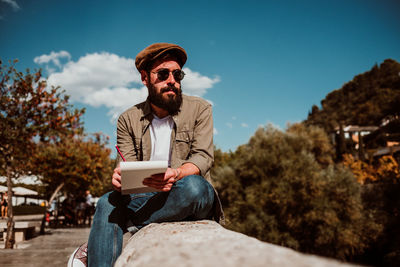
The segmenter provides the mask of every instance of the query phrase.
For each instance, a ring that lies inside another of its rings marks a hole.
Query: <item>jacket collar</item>
[[[149,98],[147,98],[144,104],[143,110],[143,114],[141,120],[147,120],[147,123],[145,123],[145,128],[147,128],[148,124],[150,124],[153,118],[154,118],[153,115]],[[181,113],[181,109],[177,114],[173,115],[172,118],[175,123],[176,126],[178,126],[179,118]],[[184,96],[183,98],[181,107],[182,109],[184,98]]]
[[[152,118],[152,112],[149,98],[147,98],[144,104],[143,111],[143,113],[142,118],[151,116]]]

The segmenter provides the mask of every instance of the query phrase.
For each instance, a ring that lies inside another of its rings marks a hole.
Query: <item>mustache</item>
[[[172,91],[176,94],[178,95],[180,91],[178,88],[172,85],[168,85],[170,86],[165,87],[160,90],[161,93]]]

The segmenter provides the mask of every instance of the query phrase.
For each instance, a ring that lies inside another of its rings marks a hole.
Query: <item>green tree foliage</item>
[[[42,78],[40,71],[31,74],[28,69],[25,74],[16,70],[13,64],[5,65],[0,60],[0,163],[1,166],[0,171],[7,176],[8,196],[10,205],[8,211],[7,235],[5,248],[13,248],[13,214],[11,202],[12,194],[12,183],[11,178],[30,171],[26,167],[29,160],[34,150],[37,141],[48,142],[52,140],[56,140],[62,136],[75,133],[81,130],[80,116],[83,114],[84,110],[73,109],[68,102],[68,96],[63,95],[63,92],[56,88],[47,89],[46,83]]]
[[[341,88],[330,93],[321,102],[321,109],[314,105],[311,110],[306,121],[309,124],[317,125],[323,128],[328,132],[330,132],[341,125],[358,125],[362,126],[371,125],[380,125],[383,119],[388,118],[400,117],[400,64],[394,60],[390,59],[386,59],[380,66],[376,65],[369,71],[359,75],[355,76],[353,80],[347,83]]]
[[[258,129],[247,145],[242,145],[232,154],[229,163],[217,166],[214,172],[214,177],[226,214],[229,228],[258,238],[265,241],[293,248],[300,251],[344,259],[348,259],[362,251],[370,241],[376,237],[380,230],[377,225],[368,223],[364,220],[361,198],[361,187],[348,169],[333,164],[331,145],[324,131],[315,127],[306,127],[301,124],[294,124],[285,133],[270,126]]]
[[[398,209],[400,200],[398,176],[400,155],[395,153],[390,157],[372,158],[372,154],[379,148],[386,147],[389,141],[400,142],[400,63],[387,58],[382,64],[374,66],[371,70],[359,75],[355,76],[353,80],[347,83],[343,87],[328,94],[325,99],[321,101],[321,110],[317,106],[313,106],[306,121],[307,125],[317,125],[323,127],[327,133],[339,128],[339,133],[336,137],[336,144],[337,160],[342,161],[349,167],[358,181],[362,184],[362,197],[365,215],[371,223],[384,229],[379,235],[377,242],[368,247],[365,254],[358,257],[361,262],[389,266],[397,266],[400,258],[400,243],[393,240],[399,240],[400,234],[397,229],[400,222]],[[344,125],[354,125],[365,126],[374,125],[380,127],[375,131],[359,139],[358,148],[358,153],[356,153],[355,144],[351,139],[345,139],[343,129]],[[358,156],[355,160],[350,154]],[[366,158],[366,151],[370,156]]]
[[[213,167],[224,165],[228,163],[231,159],[231,152],[227,153],[224,153],[221,149],[214,147],[214,163]],[[213,171],[213,169],[210,170]]]
[[[74,195],[80,191],[88,189],[95,195],[100,195],[112,189],[106,185],[111,186],[110,179],[112,172],[113,163],[110,157],[111,150],[106,147],[108,139],[100,134],[96,134],[92,137],[76,136],[72,138],[65,139],[52,143],[39,143],[34,157],[32,163],[32,169],[40,178],[46,189],[45,193],[48,200],[53,192],[62,188],[65,193]]]
[[[363,199],[364,205],[368,208],[369,220],[370,222],[378,225],[383,228],[376,241],[370,245],[364,254],[359,256],[359,261],[368,265],[383,266],[399,266],[400,258],[400,231],[399,227],[400,221],[400,214],[399,210],[400,204],[400,182],[392,183],[379,181],[369,183],[363,186]]]

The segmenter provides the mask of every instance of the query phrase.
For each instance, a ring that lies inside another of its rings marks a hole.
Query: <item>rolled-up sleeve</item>
[[[213,163],[214,157],[213,134],[213,126],[212,107],[208,104],[200,111],[195,122],[193,133],[193,140],[191,145],[189,157],[184,163],[191,163],[197,166],[200,171],[200,175],[204,176],[210,169]]]

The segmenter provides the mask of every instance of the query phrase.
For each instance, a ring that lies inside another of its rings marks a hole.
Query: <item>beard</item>
[[[151,103],[158,107],[167,111],[171,116],[176,114],[179,112],[182,102],[182,95],[181,90],[174,86],[169,86],[165,87],[160,90],[160,93],[157,93],[157,91],[153,84],[150,83],[148,87],[149,91],[149,95],[148,97]],[[163,93],[167,92],[172,91],[176,94],[174,95],[163,95]]]

